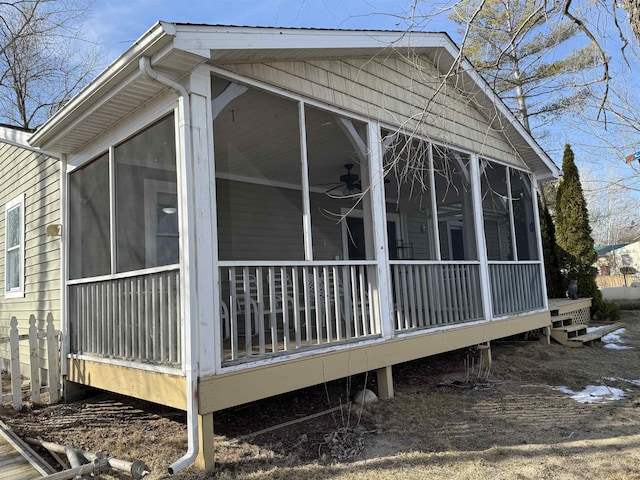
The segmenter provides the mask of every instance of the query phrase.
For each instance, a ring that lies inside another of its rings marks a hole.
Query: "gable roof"
[[[603,256],[613,251],[629,245],[628,243],[624,243],[622,244],[608,245],[602,246],[598,246],[594,247],[595,250],[598,255],[599,256]]]
[[[141,57],[150,57],[153,68],[177,80],[202,63],[214,65],[226,63],[306,60],[312,59],[369,58],[379,54],[396,55],[418,54],[426,56],[444,73],[453,68],[459,54],[459,49],[446,33],[348,30],[294,29],[183,24],[158,22],[32,135],[29,141],[32,145],[61,153],[73,153],[166,88],[141,73],[138,66]],[[540,179],[559,175],[558,168],[467,60],[462,60],[456,80],[459,87],[472,96],[481,110],[486,110],[487,121],[501,129],[522,158]]]

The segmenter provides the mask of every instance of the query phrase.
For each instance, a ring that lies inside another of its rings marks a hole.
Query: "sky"
[[[181,23],[197,23],[231,25],[355,29],[406,29],[410,0],[182,0],[95,0],[91,15],[86,24],[86,31],[101,44],[109,63],[125,50],[158,20]],[[445,29],[445,22],[428,24],[420,27],[440,31]]]

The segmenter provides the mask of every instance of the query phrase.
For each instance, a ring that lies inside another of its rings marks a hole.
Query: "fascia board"
[[[446,35],[441,33],[423,32],[373,31],[345,30],[325,30],[245,27],[202,26],[178,24],[174,25],[176,34],[175,47],[201,56],[206,52],[210,59],[215,59],[215,51],[244,50],[292,50],[371,49],[379,50],[385,48],[437,48],[446,45]]]

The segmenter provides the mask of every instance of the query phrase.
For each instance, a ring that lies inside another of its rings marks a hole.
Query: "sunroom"
[[[443,33],[352,32],[157,24],[34,135],[31,144],[62,154],[64,213],[64,366],[68,380],[186,409],[209,426],[192,424],[193,430],[208,431],[212,412],[268,396],[368,370],[378,371],[379,387],[391,394],[391,365],[549,325],[535,191],[538,178],[557,175],[557,168],[481,79],[464,61],[461,71],[451,73],[458,49]]]

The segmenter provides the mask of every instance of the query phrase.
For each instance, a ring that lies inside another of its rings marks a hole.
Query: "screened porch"
[[[222,367],[288,354],[514,316],[546,308],[537,229],[534,180],[527,171],[434,142],[281,93],[260,89],[211,75],[214,152],[211,171],[216,197],[208,207],[215,211],[217,258],[210,264],[197,263],[189,268],[217,269],[217,289],[205,293],[219,309],[219,338],[201,339],[216,343]],[[69,174],[69,214],[70,230],[68,288],[71,354],[176,368],[182,367],[184,327],[180,306],[185,292],[181,220],[186,205],[180,204],[178,188],[174,116],[169,115]]]

